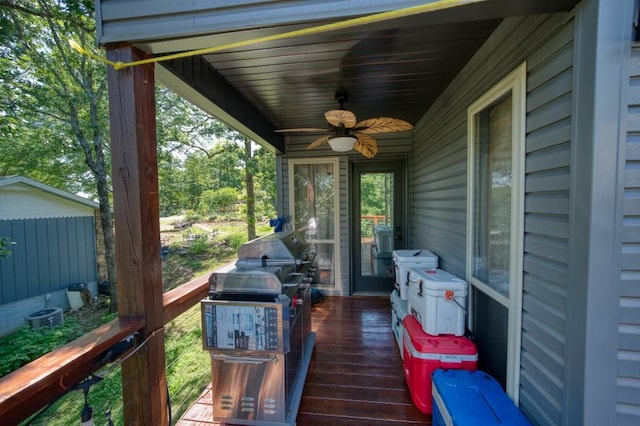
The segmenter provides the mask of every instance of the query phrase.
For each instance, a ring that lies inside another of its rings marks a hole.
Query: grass
[[[165,350],[166,370],[173,421],[175,423],[211,380],[211,366],[208,352],[202,349],[199,305],[196,305],[165,326]],[[115,425],[124,425],[122,393],[122,374],[116,364],[110,364],[96,374],[104,379],[91,387],[88,396],[88,402],[93,410],[93,417],[95,425],[104,425],[108,423],[107,411]],[[84,403],[82,390],[74,390],[61,398],[32,423],[33,425],[64,426],[80,423],[80,417]]]
[[[163,261],[163,283],[165,292],[235,259],[238,247],[246,241],[246,224],[242,222],[207,222],[194,224],[189,228],[173,232],[170,224],[164,223],[163,244],[169,246],[169,253]],[[196,399],[211,379],[211,364],[208,352],[202,349],[200,307],[197,303],[182,315],[165,325],[165,352],[167,381],[173,422],[177,421],[184,412]],[[10,371],[114,318],[114,314],[108,314],[108,298],[101,297],[98,303],[74,313],[65,313],[65,326],[44,332],[46,343],[33,341],[38,334],[26,329],[0,339],[0,372],[3,367]],[[119,366],[115,363],[105,366],[95,374],[104,378],[89,388],[88,401],[93,410],[93,418],[96,425],[107,425],[110,418],[115,425],[123,425],[122,377]],[[82,390],[75,390],[68,393],[51,405],[29,424],[36,425],[66,426],[72,424],[79,424],[84,401]],[[202,233],[208,237],[187,241],[181,236],[183,232]],[[256,229],[260,236],[272,231],[267,224],[259,224]],[[34,350],[23,356],[27,347]]]

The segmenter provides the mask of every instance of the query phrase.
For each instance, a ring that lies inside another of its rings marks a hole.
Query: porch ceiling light
[[[356,141],[356,137],[346,136],[342,136],[340,137],[336,137],[329,140],[329,144],[334,151],[340,152],[344,152],[352,150]]]

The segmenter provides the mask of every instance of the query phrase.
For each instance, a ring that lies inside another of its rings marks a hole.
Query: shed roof
[[[10,177],[0,177],[0,215],[0,220],[61,217],[91,216],[99,208],[99,204],[89,199],[70,193],[22,176],[12,176]]]

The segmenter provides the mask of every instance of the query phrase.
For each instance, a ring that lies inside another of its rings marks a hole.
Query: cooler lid
[[[384,224],[374,225],[374,233],[378,234],[391,233],[392,233],[393,229],[389,226]]]
[[[447,272],[440,269],[429,269],[411,268],[409,271],[409,285],[416,285],[422,281],[422,286],[424,289],[442,291],[446,290],[459,291],[465,291],[466,293],[467,286],[465,281]]]
[[[516,407],[493,377],[482,371],[454,370],[448,370],[436,369],[433,375],[433,382],[434,395],[438,394],[445,403],[448,414],[456,425],[468,422],[485,425],[527,425],[531,424]]]
[[[416,249],[405,249],[401,250],[393,250],[393,257],[396,264],[426,264],[430,265],[435,263],[437,268],[438,257],[430,251],[426,250]]]
[[[407,315],[403,320],[403,325],[406,333],[409,337],[411,344],[417,351],[421,353],[457,355],[477,355],[477,349],[474,343],[463,336],[447,335],[430,335],[424,332],[421,325],[413,315]]]

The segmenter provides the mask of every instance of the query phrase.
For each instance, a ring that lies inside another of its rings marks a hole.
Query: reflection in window
[[[332,164],[297,164],[295,168],[294,176],[295,182],[294,188],[295,210],[295,228],[304,232],[310,239],[334,239],[334,180]]]
[[[335,204],[336,200],[335,189],[335,163],[301,163],[293,165],[293,196],[294,222],[295,229],[302,231],[307,241],[317,254],[315,260],[318,267],[314,281],[318,284],[331,286],[335,285],[336,278],[335,273],[336,268],[335,219]]]
[[[361,270],[361,276],[392,276],[394,272],[392,259],[393,243],[393,209],[394,203],[393,192],[394,184],[393,179],[394,175],[390,172],[383,173],[364,173],[360,175],[360,220],[361,254],[362,261]]]
[[[473,276],[505,296],[509,296],[511,221],[512,176],[511,162],[512,156],[512,97],[510,95],[476,115],[477,136],[474,163],[474,223]]]

